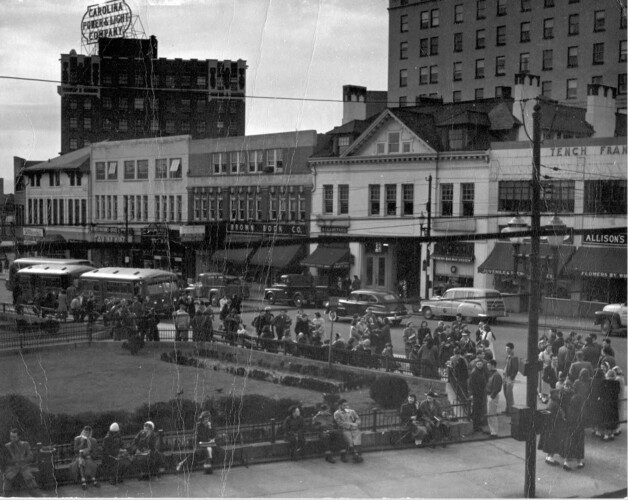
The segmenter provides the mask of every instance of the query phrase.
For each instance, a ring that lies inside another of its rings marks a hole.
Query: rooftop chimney
[[[343,85],[343,111],[342,124],[344,124],[354,120],[366,120],[366,95],[367,91],[366,87],[350,85]]]
[[[522,141],[529,139],[525,132],[532,138],[533,133],[533,123],[532,116],[536,98],[540,96],[540,76],[534,75],[527,73],[516,73],[515,77],[513,110],[512,112],[513,116],[522,122],[525,126],[520,127],[518,134],[517,140]]]
[[[613,137],[615,133],[616,123],[616,90],[615,88],[599,84],[589,84],[587,87],[587,106],[585,119],[594,129],[594,133],[593,137]]]

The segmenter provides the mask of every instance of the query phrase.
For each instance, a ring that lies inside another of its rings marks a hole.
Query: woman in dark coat
[[[402,404],[400,408],[400,417],[402,425],[406,427],[408,432],[414,440],[416,446],[421,445],[424,438],[427,434],[427,430],[424,426],[419,424],[418,419],[419,406],[415,395],[411,394],[407,396],[407,401]]]
[[[147,480],[154,475],[158,475],[160,456],[157,447],[157,437],[154,425],[150,420],[144,423],[143,429],[135,436],[132,446],[133,456],[133,463],[140,475],[141,480]]]
[[[546,453],[545,462],[550,465],[559,465],[558,461],[554,459],[554,454],[560,454],[562,450],[562,442],[565,432],[565,414],[563,410],[560,406],[560,390],[553,389],[550,393],[550,400],[547,409],[549,413],[546,417],[544,428],[539,440],[538,449]]]
[[[283,429],[289,443],[290,457],[293,461],[303,457],[304,452],[305,440],[304,434],[305,432],[305,426],[304,421],[300,413],[300,410],[296,405],[289,408],[289,413],[283,423]]]
[[[209,411],[203,411],[199,417],[195,431],[195,447],[196,451],[195,456],[202,460],[205,474],[212,474],[212,466],[213,448],[215,444],[216,431],[212,425],[211,419],[211,415]]]
[[[487,381],[484,372],[484,362],[480,359],[476,359],[475,364],[469,376],[468,383],[468,393],[472,400],[472,409],[471,413],[473,425],[473,431],[477,432],[481,431],[486,419],[487,409],[486,389]]]
[[[584,468],[585,436],[583,417],[584,398],[579,394],[574,392],[567,403],[565,432],[563,440],[563,449],[561,453],[564,459],[563,469],[569,471],[573,469],[573,462],[577,463],[576,468]]]
[[[107,434],[103,440],[103,456],[101,466],[105,475],[109,480],[112,485],[123,482],[123,478],[131,462],[121,436],[118,423],[112,423]]]

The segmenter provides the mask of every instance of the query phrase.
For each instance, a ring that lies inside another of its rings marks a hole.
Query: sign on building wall
[[[81,25],[82,36],[87,44],[94,44],[98,42],[99,38],[114,38],[123,37],[131,25],[132,19],[132,12],[130,8],[124,0],[111,0],[101,4],[96,4],[88,7],[86,12],[83,17]]]
[[[627,234],[610,234],[588,233],[583,233],[583,244],[595,244],[616,245],[620,245],[625,246],[627,243]]]

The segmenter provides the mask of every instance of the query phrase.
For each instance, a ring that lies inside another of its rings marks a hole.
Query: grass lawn
[[[44,350],[22,356],[18,355],[0,357],[0,394],[19,393],[29,398],[48,412],[72,414],[88,411],[99,411],[120,409],[132,411],[144,403],[167,401],[174,398],[179,391],[184,390],[181,397],[200,402],[209,397],[219,397],[232,393],[237,396],[244,394],[258,394],[273,398],[291,398],[301,401],[305,406],[322,402],[322,393],[234,376],[223,371],[180,366],[158,360],[161,353],[172,350],[169,345],[159,350],[141,350],[137,356],[133,356],[118,344],[100,345],[96,344],[89,348],[69,349],[56,351]],[[370,410],[375,404],[368,395],[368,388],[342,394],[356,411]],[[215,360],[203,360],[209,365]]]

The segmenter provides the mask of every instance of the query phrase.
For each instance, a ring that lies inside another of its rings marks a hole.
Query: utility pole
[[[429,299],[430,278],[429,272],[430,262],[430,243],[429,239],[431,236],[431,204],[432,182],[432,175],[430,174],[426,179],[428,182],[428,199],[426,207],[427,213],[427,228],[426,235],[428,239],[426,246],[425,270],[426,274],[425,285],[424,298]]]
[[[129,197],[128,195],[124,197],[125,207],[124,206],[125,219],[125,265],[128,266],[130,265],[129,244],[128,238],[129,232],[129,218],[128,209]]]
[[[531,238],[530,269],[528,327],[526,405],[529,409],[531,420],[527,429],[525,445],[525,463],[524,494],[526,498],[535,498],[536,458],[536,429],[535,425],[537,405],[538,366],[537,362],[538,356],[538,330],[540,301],[541,273],[539,257],[540,249],[540,176],[541,154],[541,107],[537,100],[533,114],[532,187]]]

